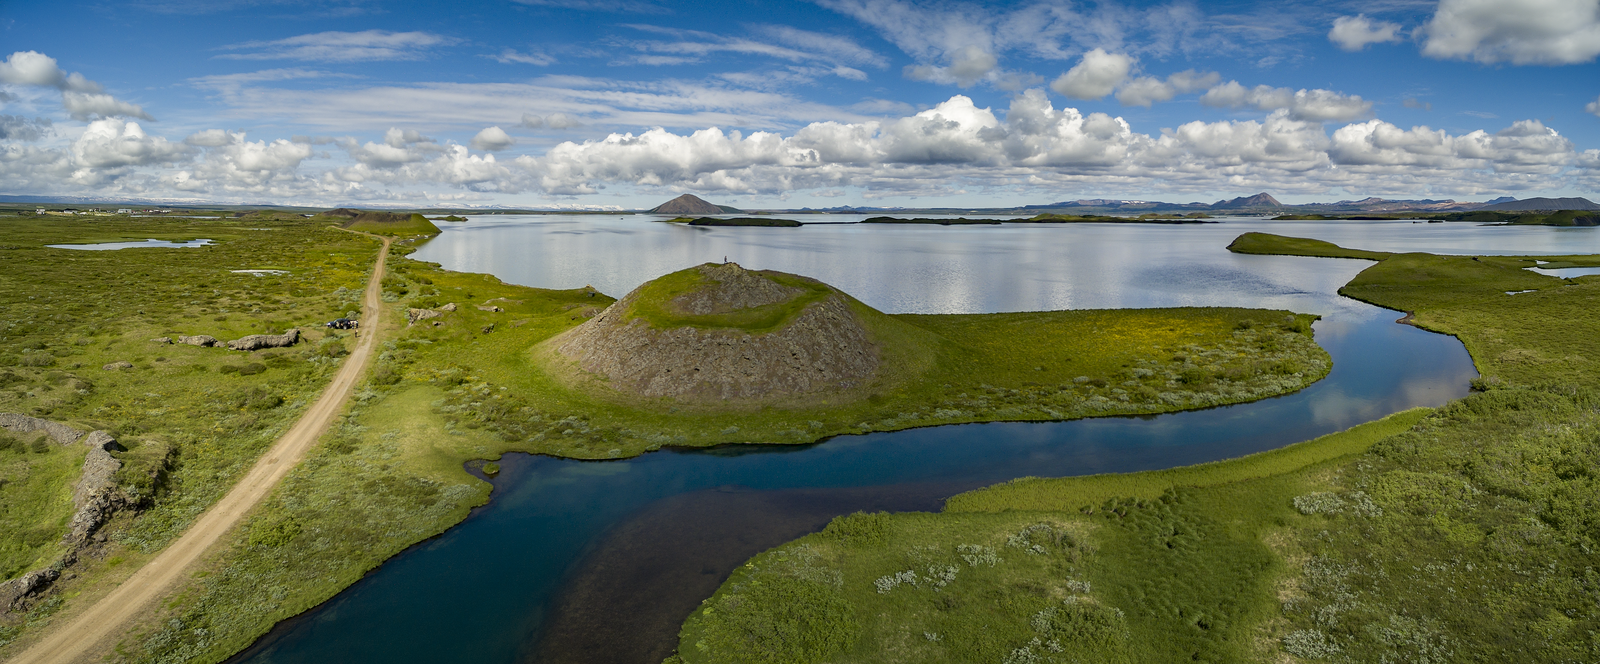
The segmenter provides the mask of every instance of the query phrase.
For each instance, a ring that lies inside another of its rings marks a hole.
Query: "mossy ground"
[[[822,662],[1313,661],[1587,661],[1600,655],[1600,610],[1592,599],[1600,589],[1600,527],[1593,515],[1600,496],[1593,478],[1600,461],[1593,340],[1600,336],[1600,278],[1561,280],[1525,271],[1532,258],[1447,257],[1355,251],[1312,240],[1253,234],[1235,242],[1236,251],[1379,259],[1341,291],[1350,296],[1414,313],[1417,323],[1462,338],[1483,375],[1483,391],[1433,412],[1411,411],[1307,443],[1231,461],[1157,472],[1060,479],[1024,479],[953,497],[940,514],[858,515],[836,519],[827,530],[757,556],[685,623],[677,657],[686,662],[759,661]],[[1548,259],[1585,265],[1594,257]]]
[[[101,591],[129,569],[119,564],[162,548],[225,490],[299,413],[332,374],[347,340],[324,334],[320,324],[354,309],[378,242],[303,219],[290,222],[58,217],[0,219],[6,237],[0,249],[0,412],[17,412],[65,422],[82,429],[110,429],[129,450],[117,453],[126,465],[118,480],[128,493],[149,503],[138,518],[119,517],[104,529],[112,541],[82,557],[71,579],[19,624],[0,624],[0,659],[9,652],[6,645],[42,623],[56,610],[73,611],[64,597]],[[68,447],[44,454],[0,452],[6,483],[0,489],[0,551],[4,551],[4,580],[56,558],[82,450]],[[295,348],[249,353],[154,342],[153,337],[206,334],[225,340],[256,333],[280,332],[294,326],[308,333]],[[46,248],[50,244],[210,237],[217,244],[201,248],[94,251]],[[289,272],[255,276],[230,270],[275,267]],[[130,361],[132,369],[104,370],[103,364]]]

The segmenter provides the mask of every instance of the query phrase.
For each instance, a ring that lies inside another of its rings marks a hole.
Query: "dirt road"
[[[367,330],[328,387],[295,424],[261,458],[232,490],[200,517],[190,529],[119,586],[64,625],[52,626],[46,636],[12,661],[16,664],[65,664],[98,660],[154,601],[169,594],[202,555],[271,492],[331,425],[363,374],[376,342],[381,302],[381,283],[391,240],[383,239],[375,269],[365,291],[363,325]]]

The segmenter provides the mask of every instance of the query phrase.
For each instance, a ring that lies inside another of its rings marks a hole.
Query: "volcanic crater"
[[[879,373],[880,351],[856,310],[861,306],[840,291],[813,279],[779,272],[747,270],[735,263],[707,263],[644,284],[580,326],[552,340],[551,346],[583,370],[617,391],[647,397],[662,397],[691,402],[759,401],[848,391],[867,384]]]

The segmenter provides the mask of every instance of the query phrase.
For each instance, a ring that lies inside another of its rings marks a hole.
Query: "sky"
[[[0,194],[321,206],[647,208],[683,193],[743,208],[1012,206],[1091,198],[1208,202],[1267,191],[1288,204],[1382,197],[1480,201],[1501,196],[1600,196],[1600,0],[1318,0],[997,3],[843,0],[676,3],[653,0],[510,0],[440,3],[268,0],[0,1]]]

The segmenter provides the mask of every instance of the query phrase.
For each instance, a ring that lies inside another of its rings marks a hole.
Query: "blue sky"
[[[1480,200],[1499,196],[1596,195],[1600,175],[1600,0],[1480,0],[1333,2],[980,3],[847,0],[690,5],[642,0],[530,0],[447,4],[167,0],[111,2],[0,3],[0,192],[297,204],[645,207],[684,192],[743,207],[1022,205],[1087,197],[1203,202],[1267,190],[1288,203],[1378,197]]]

